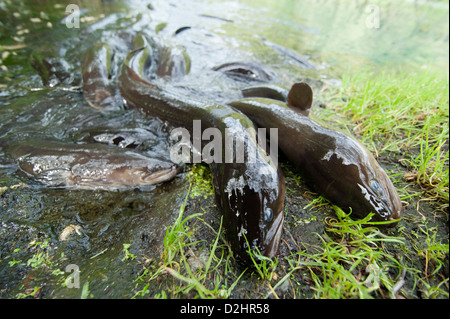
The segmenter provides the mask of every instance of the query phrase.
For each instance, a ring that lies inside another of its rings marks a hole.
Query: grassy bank
[[[448,165],[449,155],[448,151],[449,117],[448,103],[449,96],[448,77],[435,71],[419,70],[415,72],[405,73],[400,71],[362,72],[355,74],[344,76],[342,89],[331,97],[330,101],[332,108],[327,116],[339,117],[342,125],[344,117],[350,123],[347,129],[353,134],[359,137],[368,148],[378,156],[388,156],[394,158],[408,170],[404,175],[405,179],[419,185],[430,198],[440,200],[448,206]]]

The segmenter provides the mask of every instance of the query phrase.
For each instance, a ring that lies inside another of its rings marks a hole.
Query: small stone
[[[79,235],[81,235],[81,232],[78,230],[82,228],[81,227],[77,225],[70,225],[66,227],[65,227],[61,233],[60,232],[59,239],[60,241],[64,241],[74,232],[75,232]]]

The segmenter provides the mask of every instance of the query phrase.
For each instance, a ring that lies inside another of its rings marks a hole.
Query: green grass
[[[442,200],[448,204],[449,198],[449,168],[448,163],[449,159],[448,142],[448,120],[447,122],[447,127],[443,129],[442,133],[437,137],[436,141],[430,141],[429,132],[429,126],[423,134],[423,137],[420,142],[420,151],[418,155],[411,160],[407,160],[413,170],[411,174],[407,175],[408,179],[415,180],[418,184],[427,187],[431,196]],[[446,151],[442,150],[444,146],[448,147]]]
[[[54,248],[47,239],[41,241],[34,239],[23,249],[17,248],[12,251],[12,259],[8,262],[10,269],[18,267],[22,269],[31,269],[31,274],[26,277],[22,285],[18,286],[18,291],[13,298],[21,299],[26,298],[38,298],[46,284],[46,281],[54,280],[59,284],[63,284],[61,276],[65,273],[59,269],[59,260],[64,258],[64,252],[58,257],[54,255]],[[21,250],[29,253],[30,255],[27,260],[16,260],[16,256],[23,252]]]
[[[315,283],[315,298],[373,298],[373,292],[383,288],[387,298],[395,294],[393,288],[401,276],[404,266],[387,252],[383,246],[387,244],[404,246],[403,238],[385,235],[375,226],[376,223],[370,222],[371,215],[359,221],[353,221],[339,209],[335,207],[337,219],[332,218],[327,221],[327,233],[322,235],[318,234],[323,246],[315,254],[301,252],[289,257],[288,261],[293,269],[305,269],[309,272]],[[394,270],[395,276],[390,276],[386,274],[386,269]]]
[[[380,140],[377,146],[378,152],[389,151],[394,151],[417,146],[423,138],[424,132],[428,131],[432,138],[429,142],[437,142],[444,131],[448,132],[448,79],[437,73],[426,71],[420,71],[411,73],[391,72],[383,71],[377,74],[369,71],[363,71],[352,75],[343,77],[343,85],[339,96],[345,103],[337,103],[336,108],[344,110],[346,116],[350,122],[356,124],[352,131],[357,135],[361,135],[363,140],[371,142]]]
[[[326,234],[318,234],[323,246],[315,249],[316,253],[299,252],[287,258],[293,270],[303,270],[309,273],[314,282],[315,298],[339,299],[346,298],[361,298],[365,299],[380,298],[397,298],[401,289],[405,283],[405,274],[411,276],[414,287],[421,286],[421,290],[427,298],[442,297],[448,298],[448,278],[431,285],[427,277],[435,275],[444,267],[445,257],[449,249],[448,245],[436,240],[435,235],[426,233],[426,244],[424,248],[414,247],[412,251],[407,248],[407,242],[408,238],[383,234],[377,227],[373,227],[374,223],[369,222],[370,216],[362,220],[353,221],[336,206],[337,219],[329,220]],[[408,256],[419,251],[419,256],[427,262],[433,258],[433,272],[419,269],[407,260]],[[442,288],[447,286],[447,291]]]
[[[238,271],[231,270],[232,253],[222,236],[222,224],[213,243],[210,243],[210,251],[202,266],[194,271],[188,259],[189,247],[195,244],[190,237],[197,231],[187,226],[188,219],[201,218],[197,213],[183,219],[181,209],[179,219],[167,230],[163,260],[157,270],[140,278],[147,285],[158,278],[173,279],[172,284],[153,296],[165,298],[224,298],[231,297],[243,278],[247,281],[253,279],[267,298],[280,298],[278,288],[288,283],[293,286],[305,278],[312,281],[313,298],[339,299],[360,298],[366,299],[379,298],[396,298],[409,295],[413,289],[420,289],[426,298],[448,297],[448,277],[435,283],[429,280],[443,269],[449,245],[437,240],[435,229],[421,226],[416,241],[411,241],[410,234],[403,236],[387,234],[376,227],[380,222],[370,222],[371,215],[361,220],[353,220],[337,207],[334,207],[337,216],[326,218],[326,232],[322,234],[316,233],[322,245],[315,245],[301,251],[279,258],[269,259],[254,252],[249,252],[254,262],[253,267]],[[403,289],[406,273],[411,277],[413,288]],[[418,268],[416,260],[409,260],[409,256],[417,256],[425,265],[425,270]]]
[[[448,193],[449,165],[448,139],[449,129],[449,103],[448,74],[423,70],[408,72],[393,70],[382,70],[377,72],[365,71],[343,77],[343,83],[340,89],[325,93],[329,101],[329,108],[320,114],[326,118],[334,120],[347,131],[361,139],[368,148],[378,156],[389,159],[397,165],[394,182],[398,187],[408,181],[415,189],[422,189],[418,195],[414,189],[406,188],[398,189],[405,204],[417,206],[418,214],[420,201],[432,201],[436,203],[434,214],[448,219],[448,213],[438,213],[448,210],[449,197]],[[351,298],[394,297],[404,283],[405,274],[410,275],[409,288],[402,291],[407,297],[415,290],[425,298],[448,298],[448,276],[442,270],[448,262],[448,240],[438,236],[438,226],[430,227],[431,219],[422,215],[419,220],[414,215],[404,217],[405,226],[399,226],[397,232],[401,237],[384,235],[371,227],[362,227],[358,224],[366,221],[351,222],[337,214],[339,220],[326,230],[339,237],[332,239],[326,234],[321,235],[322,246],[318,253],[301,255],[293,267],[298,267],[303,259],[312,264],[306,264],[315,282],[316,298]],[[383,270],[377,280],[368,285],[372,273],[378,269]],[[351,128],[344,123],[351,123]]]
[[[232,291],[245,271],[241,272],[234,281],[230,283],[226,278],[231,271],[229,263],[233,255],[228,245],[223,241],[219,244],[222,235],[222,220],[217,232],[201,218],[203,214],[197,213],[184,217],[185,208],[191,193],[192,184],[186,196],[184,204],[180,207],[179,214],[174,224],[168,227],[164,240],[164,249],[159,266],[155,271],[151,272],[147,271],[138,279],[148,284],[135,295],[145,296],[148,291],[149,282],[156,279],[161,276],[165,276],[169,275],[174,279],[168,293],[164,290],[154,296],[160,298],[181,298],[188,297],[211,298],[225,298],[229,297]],[[196,219],[217,235],[213,243],[206,243],[193,239],[193,234],[197,231],[189,226],[190,221]]]
[[[190,198],[201,197],[206,198],[214,194],[214,189],[212,181],[212,176],[209,167],[204,164],[197,164],[193,165],[191,169],[186,175],[189,181],[192,186],[190,192]]]
[[[318,98],[326,98],[328,103],[326,110],[314,109],[320,118],[357,136],[379,158],[392,164],[391,174],[408,211],[394,230],[382,231],[368,217],[362,220],[354,220],[319,196],[313,195],[310,203],[301,205],[304,214],[302,219],[291,203],[286,201],[286,216],[295,222],[286,223],[281,255],[273,259],[265,258],[257,252],[249,252],[254,261],[252,268],[243,269],[238,267],[226,239],[221,221],[214,228],[205,217],[207,209],[191,209],[187,214],[187,207],[199,199],[213,197],[213,189],[209,169],[203,165],[194,165],[186,178],[192,186],[172,225],[167,228],[160,256],[148,258],[130,244],[124,243],[119,258],[126,265],[141,267],[142,271],[133,283],[135,288],[131,295],[137,298],[231,298],[238,297],[269,298],[449,298],[448,259],[448,202],[449,158],[448,145],[449,123],[449,86],[448,73],[424,70],[406,71],[384,68],[376,71],[370,70],[344,74],[342,88],[314,92]],[[10,269],[30,270],[30,274],[14,296],[18,298],[37,298],[50,278],[56,277],[56,282],[62,286],[66,275],[59,268],[59,263],[64,257],[57,258],[48,241],[37,238],[27,245],[14,249],[8,256],[2,257]],[[303,180],[293,172],[288,172],[286,179],[295,181],[287,191],[288,197],[298,196],[298,186]],[[12,75],[9,63],[14,54],[1,59],[0,63],[6,70],[4,75]],[[81,298],[87,298],[94,287],[86,280],[81,291]],[[24,48],[25,44],[0,45],[0,50],[14,51]],[[311,232],[314,239],[293,234],[296,227]],[[430,203],[431,214],[422,215],[420,207],[423,202]],[[0,188],[0,194],[22,185]],[[325,229],[311,227],[312,223],[325,225]],[[444,37],[445,32],[443,27],[438,35]],[[108,248],[90,258],[92,259],[105,252]],[[210,237],[200,236],[207,232]]]
[[[449,121],[449,85],[448,76],[441,73],[424,70],[413,72],[391,71],[378,72],[366,71],[344,76],[342,88],[338,92],[332,91],[329,97],[332,107],[329,111],[328,117],[340,115],[335,121],[348,123],[352,123],[352,127],[346,129],[360,138],[367,147],[377,155],[383,154],[387,155],[393,154],[408,168],[409,172],[405,173],[405,177],[421,186],[428,195],[444,202],[448,205],[449,154],[448,149]]]
[[[429,225],[430,221],[426,220],[419,224],[417,231],[404,232],[405,237],[410,246],[405,255],[407,262],[414,264],[416,259],[419,258],[423,266],[419,269],[414,269],[414,278],[413,276],[414,285],[422,294],[424,298],[449,298],[449,291],[448,287],[449,281],[448,274],[445,278],[445,268],[448,263],[449,246],[448,241],[444,242],[438,238],[438,227]]]

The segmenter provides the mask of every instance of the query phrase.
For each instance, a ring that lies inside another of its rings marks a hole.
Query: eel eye
[[[264,212],[264,220],[267,222],[271,222],[273,219],[273,210],[270,208],[266,208]]]
[[[377,193],[381,193],[382,190],[378,182],[374,180],[373,179],[370,183],[370,185],[372,189],[373,190]]]

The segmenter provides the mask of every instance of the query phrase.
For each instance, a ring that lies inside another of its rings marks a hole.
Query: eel
[[[359,218],[364,218],[370,213],[374,214],[373,219],[377,221],[390,221],[389,226],[395,226],[401,216],[402,206],[399,196],[392,182],[370,152],[359,142],[350,136],[338,131],[323,127],[308,117],[313,99],[313,90],[305,83],[297,83],[292,86],[286,98],[279,94],[280,99],[272,99],[261,97],[267,95],[272,96],[274,91],[272,84],[268,89],[268,93],[264,94],[264,86],[245,91],[247,98],[229,103],[229,105],[249,116],[258,127],[269,128],[278,128],[279,147],[289,161],[293,163],[307,182],[315,191],[329,199],[332,203]],[[253,93],[258,97],[248,97]]]
[[[21,171],[50,187],[62,187],[82,189],[115,189],[153,185],[172,179],[178,172],[178,166],[167,160],[148,157],[138,153],[99,144],[70,144],[58,142],[37,140],[20,141],[6,147],[6,151],[18,162]]]
[[[251,97],[257,97],[273,99],[282,101],[286,101],[289,93],[288,89],[276,84],[264,84],[264,86],[259,86],[261,85],[248,87],[242,89],[241,92],[244,98]]]
[[[239,261],[251,264],[249,250],[257,250],[263,255],[271,258],[276,255],[280,241],[284,219],[283,213],[285,189],[284,176],[264,149],[258,145],[256,131],[253,123],[247,116],[229,106],[191,100],[178,95],[158,83],[167,84],[163,78],[154,79],[146,70],[154,68],[153,64],[158,64],[158,49],[166,52],[164,48],[153,48],[145,41],[134,41],[142,44],[129,53],[117,83],[127,108],[138,109],[147,114],[169,123],[174,127],[181,127],[187,130],[192,136],[194,132],[194,121],[200,120],[202,129],[217,128],[221,131],[222,147],[226,144],[223,140],[227,135],[227,130],[235,132],[236,143],[243,142],[247,135],[246,157],[250,156],[248,149],[256,150],[257,161],[217,161],[208,162],[213,178],[216,204],[223,215],[224,227],[233,252]],[[171,58],[167,57],[164,63],[170,64]],[[175,53],[174,58],[179,59],[180,55]],[[159,64],[156,69],[165,68]],[[239,132],[249,132],[249,134],[239,134]],[[226,152],[222,148],[222,155]]]
[[[91,106],[102,111],[109,108],[113,108],[117,104],[111,83],[111,65],[114,52],[110,46],[102,42],[100,42],[90,47],[82,64],[82,77],[83,83],[82,87],[85,99]]]
[[[162,77],[167,77],[172,79],[182,77],[190,72],[191,61],[189,57],[185,51],[181,48],[174,47],[176,48],[166,48],[160,52],[159,57],[160,61],[158,64],[158,68],[156,72],[157,76]]]

